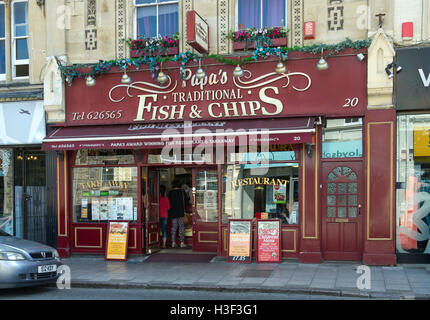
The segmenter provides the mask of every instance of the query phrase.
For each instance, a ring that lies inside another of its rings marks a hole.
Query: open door
[[[192,201],[193,207],[193,251],[200,252],[217,252],[218,238],[218,175],[216,167],[200,168],[201,167],[193,169],[193,180],[192,193],[193,197]]]
[[[160,248],[160,224],[159,219],[160,181],[160,174],[158,170],[150,168],[148,168],[147,175],[147,179],[146,190],[148,190],[145,196],[145,204],[146,202],[144,219],[145,237],[145,253],[150,253],[149,249],[150,250]]]

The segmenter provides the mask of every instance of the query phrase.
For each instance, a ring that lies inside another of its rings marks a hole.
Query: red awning
[[[314,131],[314,117],[306,117],[302,118],[291,118],[217,121],[203,122],[159,123],[134,124],[124,125],[92,126],[66,127],[58,128],[51,132],[43,141],[42,149],[52,151],[90,149],[143,149],[162,148],[166,146],[179,147],[186,145],[206,145],[210,144],[217,145],[221,144],[230,145],[259,145],[266,141],[272,144],[295,144],[312,142]]]

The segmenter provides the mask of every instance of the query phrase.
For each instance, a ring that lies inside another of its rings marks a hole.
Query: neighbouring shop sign
[[[426,127],[415,127],[414,130],[414,156],[417,157],[425,157],[430,156],[430,128]]]
[[[281,262],[281,249],[280,236],[281,224],[280,220],[257,220],[257,262]]]
[[[187,12],[187,43],[196,50],[200,53],[209,53],[209,26],[203,19],[200,15],[198,15],[196,11],[192,10]]]
[[[297,117],[305,115],[358,116],[363,115],[367,102],[367,89],[366,64],[358,62],[355,56],[339,56],[330,58],[330,68],[323,72],[317,70],[315,66],[319,57],[314,59],[296,59],[287,62],[288,71],[282,75],[275,72],[276,60],[242,66],[245,74],[239,78],[233,76],[234,66],[221,64],[212,58],[201,61],[207,77],[197,80],[195,73],[198,64],[190,63],[184,71],[184,80],[180,74],[178,62],[166,62],[162,67],[168,78],[168,82],[159,84],[148,70],[135,72],[129,71],[134,83],[122,84],[118,73],[109,73],[98,79],[95,87],[87,87],[84,79],[76,79],[71,86],[66,86],[66,121],[69,126],[86,125],[119,124],[139,124],[151,122],[206,121],[215,121],[241,119],[264,119],[288,117]]]
[[[250,263],[252,262],[252,220],[229,220],[228,231],[228,248],[227,261],[231,262]]]
[[[397,74],[396,83],[396,110],[420,110],[424,109],[428,110],[430,105],[430,47],[416,47],[412,48],[401,48],[396,50],[396,63],[403,68],[401,72]]]
[[[110,221],[108,225],[107,236],[106,254],[105,257],[106,260],[117,260],[126,261],[127,259],[128,242],[129,226],[128,222],[116,221]]]
[[[43,106],[43,101],[19,101],[15,102],[0,103],[0,145],[18,145],[41,144],[43,139],[46,135],[45,112]]]

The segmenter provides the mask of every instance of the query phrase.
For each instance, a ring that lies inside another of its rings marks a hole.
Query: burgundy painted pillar
[[[319,203],[320,201],[320,192],[319,188],[320,182],[319,175],[320,177],[321,128],[317,126],[316,131],[315,145],[311,146],[303,145],[301,151],[302,164],[301,169],[300,203],[301,207],[301,232],[299,261],[303,263],[320,263],[322,259],[321,248],[321,215]]]
[[[57,201],[57,249],[61,257],[65,258],[70,256],[71,239],[71,235],[69,233],[68,202],[68,155],[67,151],[57,152],[57,195],[56,193]]]
[[[394,109],[386,110],[369,110],[366,112],[364,133],[365,135],[365,192],[365,207],[363,211],[364,215],[364,242],[363,263],[369,265],[391,265],[396,263],[395,244],[395,199],[396,159],[396,114]]]

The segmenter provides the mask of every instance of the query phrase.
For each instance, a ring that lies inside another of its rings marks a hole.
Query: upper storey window
[[[10,11],[6,12],[5,1],[0,1],[0,80],[6,80],[6,63],[8,56],[11,64],[11,77],[15,79],[26,78],[29,76],[29,59],[28,36],[28,1],[24,0],[11,1]],[[6,34],[6,18],[7,14],[10,14],[10,34]],[[10,35],[10,47],[6,40]]]
[[[284,26],[286,25],[286,12],[287,8],[285,0],[237,0],[238,25],[238,29],[247,29],[252,27],[257,28],[267,27]]]
[[[137,35],[149,38],[155,37],[159,35],[163,36],[166,35],[175,35],[179,30],[178,1],[164,0],[135,0],[135,3],[137,11]]]
[[[29,75],[29,62],[28,39],[28,1],[14,1],[12,4],[12,15],[11,19],[12,25],[12,49],[13,77],[25,77]]]

